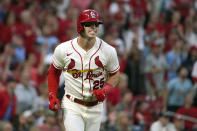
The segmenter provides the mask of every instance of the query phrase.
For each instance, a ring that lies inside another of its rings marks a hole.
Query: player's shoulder
[[[101,50],[109,52],[109,51],[114,50],[115,50],[115,48],[103,40],[97,37],[99,40],[100,42],[101,40]]]

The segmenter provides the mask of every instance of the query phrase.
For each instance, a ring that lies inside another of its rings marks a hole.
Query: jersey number
[[[99,82],[99,80],[94,81],[93,83],[94,87],[93,85],[93,90],[100,89],[104,86],[104,78],[101,78]]]

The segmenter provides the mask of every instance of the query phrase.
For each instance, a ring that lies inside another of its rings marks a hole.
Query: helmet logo
[[[96,16],[94,12],[92,12],[90,13],[91,17],[92,18],[96,18]]]

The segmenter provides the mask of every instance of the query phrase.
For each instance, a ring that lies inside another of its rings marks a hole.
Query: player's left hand
[[[106,83],[102,89],[93,90],[93,94],[94,94],[99,102],[103,102],[108,94],[112,91],[113,86],[111,84],[107,83]]]
[[[59,101],[54,93],[50,92],[52,93],[49,93],[49,109],[53,111],[57,111],[60,107],[60,105]]]
[[[96,89],[98,90],[94,90],[93,93],[96,97],[99,102],[103,102],[106,96],[104,90],[100,89]]]

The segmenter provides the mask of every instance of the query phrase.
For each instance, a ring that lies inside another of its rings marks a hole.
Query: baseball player
[[[60,103],[56,97],[59,81],[59,77],[62,71],[64,75],[65,79],[65,94],[62,100],[61,106],[63,110],[63,115],[64,125],[67,131],[99,131],[101,120],[101,115],[103,108],[103,102],[113,87],[118,83],[119,77],[119,64],[116,51],[114,48],[99,38],[97,37],[98,31],[98,26],[103,23],[100,20],[99,14],[94,10],[84,10],[79,16],[77,22],[77,32],[79,33],[79,37],[66,42],[64,42],[57,46],[54,52],[53,57],[53,62],[50,67],[48,73],[49,102],[50,100],[49,107],[52,110],[58,110],[60,107]]]

